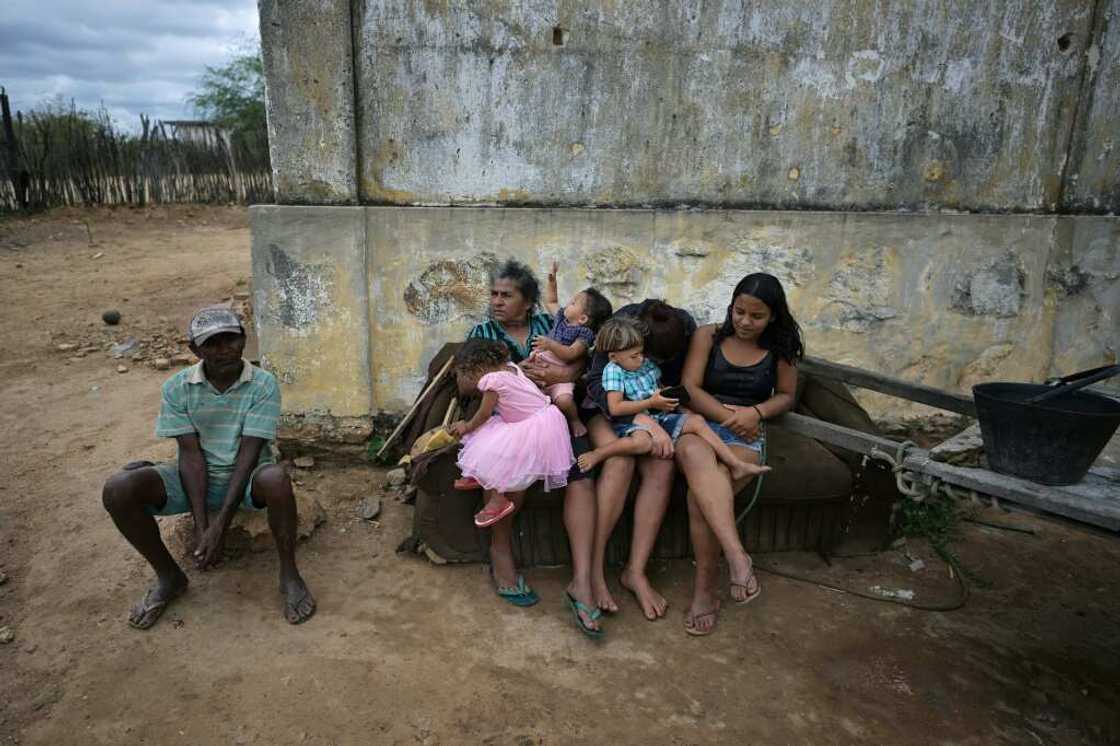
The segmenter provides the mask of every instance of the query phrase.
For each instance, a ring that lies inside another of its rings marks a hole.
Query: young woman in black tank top
[[[745,449],[748,460],[759,462],[762,444],[762,422],[792,408],[797,379],[796,365],[804,351],[799,326],[790,313],[782,285],[773,275],[758,273],[747,276],[735,287],[724,323],[702,327],[693,335],[682,378],[691,398],[689,408],[702,415],[729,446]],[[710,448],[701,441],[678,445],[678,461],[687,458],[690,477],[688,497],[691,535],[696,561],[696,575],[692,602],[685,619],[686,632],[695,635],[707,635],[715,628],[719,607],[716,591],[721,550],[728,562],[731,600],[742,605],[756,598],[761,591],[751,560],[740,540],[734,517],[734,494],[747,483],[733,484],[727,471],[720,469]]]

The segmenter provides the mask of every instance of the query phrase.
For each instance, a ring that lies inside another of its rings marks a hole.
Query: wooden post
[[[9,99],[4,88],[0,86],[0,117],[2,124],[5,143],[5,157],[6,175],[12,186],[16,201],[20,208],[25,209],[29,206],[28,193],[28,185],[29,179],[19,167],[18,149],[11,114]]]

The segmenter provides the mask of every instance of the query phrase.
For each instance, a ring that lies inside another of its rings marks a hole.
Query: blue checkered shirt
[[[603,370],[602,377],[602,386],[605,391],[621,391],[626,401],[640,401],[651,397],[659,388],[661,373],[657,365],[648,359],[643,362],[639,369],[635,371],[628,371],[613,362],[607,364]]]

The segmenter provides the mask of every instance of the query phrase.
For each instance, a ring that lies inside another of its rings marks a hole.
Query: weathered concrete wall
[[[266,104],[274,184],[279,202],[293,204],[351,204],[357,202],[353,59],[351,52],[350,6],[348,0],[259,0],[260,27],[267,94]]]
[[[750,271],[771,271],[785,283],[794,312],[805,328],[811,354],[952,390],[964,390],[983,379],[1035,380],[1117,360],[1120,319],[1120,219],[1029,216],[900,215],[755,211],[680,211],[478,208],[361,208],[321,210],[253,207],[254,261],[258,307],[272,310],[259,316],[266,359],[281,376],[287,412],[404,410],[419,391],[428,360],[445,341],[459,339],[486,313],[488,268],[499,258],[516,257],[543,271],[554,258],[560,261],[562,295],[594,283],[617,304],[661,296],[692,311],[701,323],[721,318],[735,282]],[[359,274],[369,292],[356,288]],[[337,242],[346,250],[324,249]]]
[[[283,392],[284,412],[339,417],[365,417],[371,413],[371,363],[368,331],[369,283],[367,278],[365,220],[361,208],[290,207],[258,206],[251,208],[253,286],[255,315],[263,365],[276,374]]]
[[[946,207],[977,211],[1053,211],[1065,195],[1079,209],[1105,211],[1116,207],[1118,157],[1111,149],[1118,107],[1118,0],[868,2],[825,0],[810,3],[670,0],[627,3],[585,3],[568,0],[468,3],[356,0],[354,10],[360,197],[365,202],[399,204],[674,205],[678,203],[847,210]],[[1081,128],[1077,158],[1068,162],[1074,128]]]
[[[1079,118],[1074,128],[1070,175],[1062,204],[1067,210],[1120,213],[1120,0],[1105,0],[1098,3],[1091,44],[1087,50]]]

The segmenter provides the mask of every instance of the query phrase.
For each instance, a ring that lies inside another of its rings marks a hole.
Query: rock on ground
[[[246,552],[260,552],[272,550],[275,546],[267,520],[267,510],[256,511],[238,510],[226,536],[225,548],[227,556],[237,557]],[[170,550],[184,562],[188,563],[194,548],[194,535],[193,518],[188,514],[161,519]],[[316,497],[294,486],[298,515],[297,540],[306,540],[326,519],[326,512]]]

